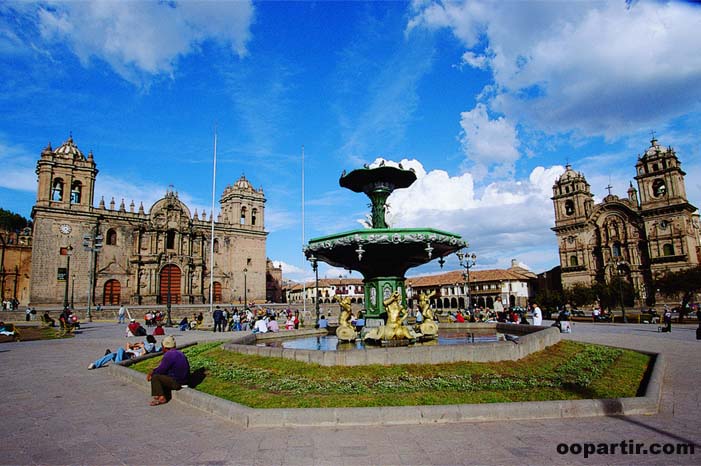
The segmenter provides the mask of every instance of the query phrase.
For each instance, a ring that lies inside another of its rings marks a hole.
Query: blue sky
[[[266,192],[267,254],[282,264],[285,277],[298,280],[312,273],[301,254],[301,146],[305,147],[306,239],[358,227],[368,210],[366,198],[338,187],[339,174],[382,158],[415,167],[420,180],[390,197],[391,221],[396,227],[430,226],[462,234],[478,257],[478,268],[507,267],[513,257],[538,273],[558,264],[550,189],[566,162],[585,174],[598,200],[611,182],[614,194],[625,196],[637,155],[645,150],[654,129],[661,144],[675,147],[687,173],[687,193],[697,207],[701,201],[701,7],[682,2],[298,2],[73,2],[2,2],[0,10],[0,206],[29,216],[36,194],[35,163],[48,141],[56,147],[71,134],[83,152],[93,150],[99,170],[96,198],[143,202],[147,210],[172,184],[191,209],[210,210],[214,124],[218,127],[217,195],[242,174]],[[337,276],[340,271],[323,266],[320,275]],[[412,273],[438,271],[435,262]]]

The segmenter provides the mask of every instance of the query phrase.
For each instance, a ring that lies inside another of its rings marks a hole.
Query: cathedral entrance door
[[[114,279],[111,279],[106,282],[104,286],[103,301],[103,305],[117,305],[121,304],[121,285],[119,281]]]
[[[221,303],[222,301],[222,286],[220,282],[214,282],[213,285],[213,299],[214,303]]]
[[[167,304],[169,294],[170,296],[170,304],[179,304],[181,301],[181,271],[179,267],[170,263],[162,268],[160,274],[160,289],[159,298],[161,304]]]

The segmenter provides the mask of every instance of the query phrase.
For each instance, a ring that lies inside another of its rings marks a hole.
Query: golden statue
[[[401,295],[399,291],[394,291],[383,303],[387,313],[387,321],[385,325],[372,329],[365,337],[365,339],[380,340],[405,339],[416,339],[416,334],[410,330],[412,329],[402,324],[407,315],[406,309],[401,304]]]
[[[430,307],[429,299],[435,295],[435,290],[429,293],[421,292],[418,298],[418,307],[424,318],[424,321],[419,326],[420,331],[424,338],[436,338],[438,334],[438,327],[434,319],[434,314]]]
[[[357,337],[357,333],[351,323],[352,314],[351,301],[351,297],[340,297],[336,294],[333,299],[339,303],[341,310],[339,317],[339,325],[336,330],[336,334],[340,342],[341,341],[354,341]]]

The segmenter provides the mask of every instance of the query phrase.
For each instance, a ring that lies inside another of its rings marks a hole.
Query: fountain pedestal
[[[368,327],[381,319],[383,325],[395,325],[388,322],[389,309],[387,300],[391,298],[391,305],[406,309],[407,301],[405,278],[406,270],[446,256],[468,246],[459,235],[431,228],[388,228],[385,218],[387,199],[395,189],[408,187],[417,179],[413,171],[391,166],[358,169],[342,175],[339,181],[340,185],[356,192],[364,192],[372,201],[372,228],[349,231],[310,240],[304,251],[307,258],[313,257],[336,267],[359,271],[363,276],[366,323]],[[405,331],[401,329],[382,330],[383,339],[415,339],[415,333],[407,327]]]

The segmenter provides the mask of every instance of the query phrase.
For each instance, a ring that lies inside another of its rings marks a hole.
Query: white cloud
[[[557,247],[555,235],[549,231],[555,222],[551,198],[553,183],[564,170],[563,166],[535,167],[527,179],[516,181],[498,181],[488,184],[479,196],[475,191],[473,177],[469,172],[455,177],[442,170],[425,171],[420,162],[403,160],[402,167],[411,164],[418,166],[417,172],[422,174],[411,187],[394,191],[388,200],[390,211],[388,218],[393,227],[432,227],[457,233],[470,243],[470,248],[495,264],[505,258],[520,258],[539,270],[552,267],[557,262]]]
[[[461,142],[465,155],[476,164],[473,169],[475,175],[481,177],[489,167],[495,165],[503,171],[513,172],[513,165],[520,155],[518,148],[520,144],[515,127],[512,122],[502,116],[495,119],[491,119],[484,104],[478,104],[470,111],[462,112],[460,124],[462,128]]]
[[[407,32],[419,27],[432,29],[449,28],[468,50],[464,61],[476,67],[488,66],[494,78],[493,91],[486,95],[489,108],[516,121],[550,133],[575,131],[585,135],[605,135],[611,139],[639,128],[646,129],[672,117],[699,110],[701,97],[701,54],[696,53],[695,44],[701,43],[701,7],[680,2],[618,2],[471,2],[467,3],[437,2],[414,4],[415,16],[408,21]]]
[[[489,58],[485,55],[478,55],[471,51],[466,51],[462,57],[462,62],[474,68],[480,69],[484,69],[488,68],[489,64]]]
[[[97,0],[89,2],[54,2],[37,10],[40,32],[43,40],[64,40],[85,65],[94,57],[104,60],[120,75],[131,82],[140,83],[149,75],[168,74],[172,73],[179,57],[192,53],[205,41],[212,40],[230,46],[233,52],[240,56],[245,55],[254,13],[252,3],[248,1],[223,2],[121,2],[106,0]]]
[[[0,187],[15,190],[32,192],[36,192],[37,188],[37,177],[35,173],[36,161],[25,148],[16,145],[3,142],[6,137],[4,134],[0,136],[0,166],[2,166],[2,176],[0,176]]]

